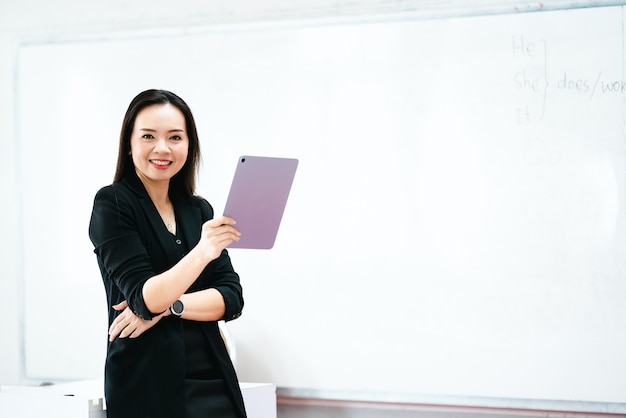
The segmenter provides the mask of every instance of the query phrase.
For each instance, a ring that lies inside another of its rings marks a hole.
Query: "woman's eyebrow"
[[[140,131],[156,132],[157,130],[150,128],[139,128]],[[184,129],[180,128],[175,128],[177,129],[172,129],[167,132],[185,132]]]

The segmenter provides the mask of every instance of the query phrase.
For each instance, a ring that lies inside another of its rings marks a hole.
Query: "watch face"
[[[173,314],[178,316],[182,315],[184,308],[182,301],[178,300],[177,300],[172,304],[171,309],[171,310]]]

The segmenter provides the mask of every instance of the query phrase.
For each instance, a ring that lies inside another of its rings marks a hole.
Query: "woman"
[[[240,238],[234,220],[227,217],[213,218],[213,209],[207,201],[194,195],[195,181],[200,155],[196,126],[190,109],[182,99],[167,90],[149,90],[141,93],[132,100],[124,118],[120,138],[117,166],[113,184],[102,188],[95,196],[89,231],[105,287],[109,306],[109,338],[105,368],[105,394],[108,418],[141,418],[246,417],[245,410],[237,377],[217,324],[219,319],[231,320],[240,316],[243,306],[242,289],[225,247]]]

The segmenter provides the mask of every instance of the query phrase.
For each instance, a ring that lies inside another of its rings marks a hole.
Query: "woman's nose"
[[[162,152],[160,153],[169,152],[170,150],[166,140],[164,139],[158,139],[155,144],[155,146],[154,148],[156,152]]]

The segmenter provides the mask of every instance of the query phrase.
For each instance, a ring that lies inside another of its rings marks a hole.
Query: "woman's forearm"
[[[212,288],[182,295],[179,299],[183,302],[184,310],[182,317],[184,319],[198,321],[216,321],[222,319],[225,313],[225,303],[222,294],[217,290]]]
[[[175,265],[168,270],[147,280],[143,287],[142,292],[146,306],[151,313],[158,314],[165,310],[189,288],[200,275],[209,262],[219,257],[224,249],[231,243],[239,239],[240,234],[233,226],[236,222],[231,218],[222,216],[203,223],[200,240],[190,252]]]
[[[200,275],[208,263],[205,255],[196,247],[191,251],[176,264],[168,270],[147,280],[143,287],[143,298],[148,309],[154,314],[158,314],[168,309],[175,300],[179,299],[182,295]]]

